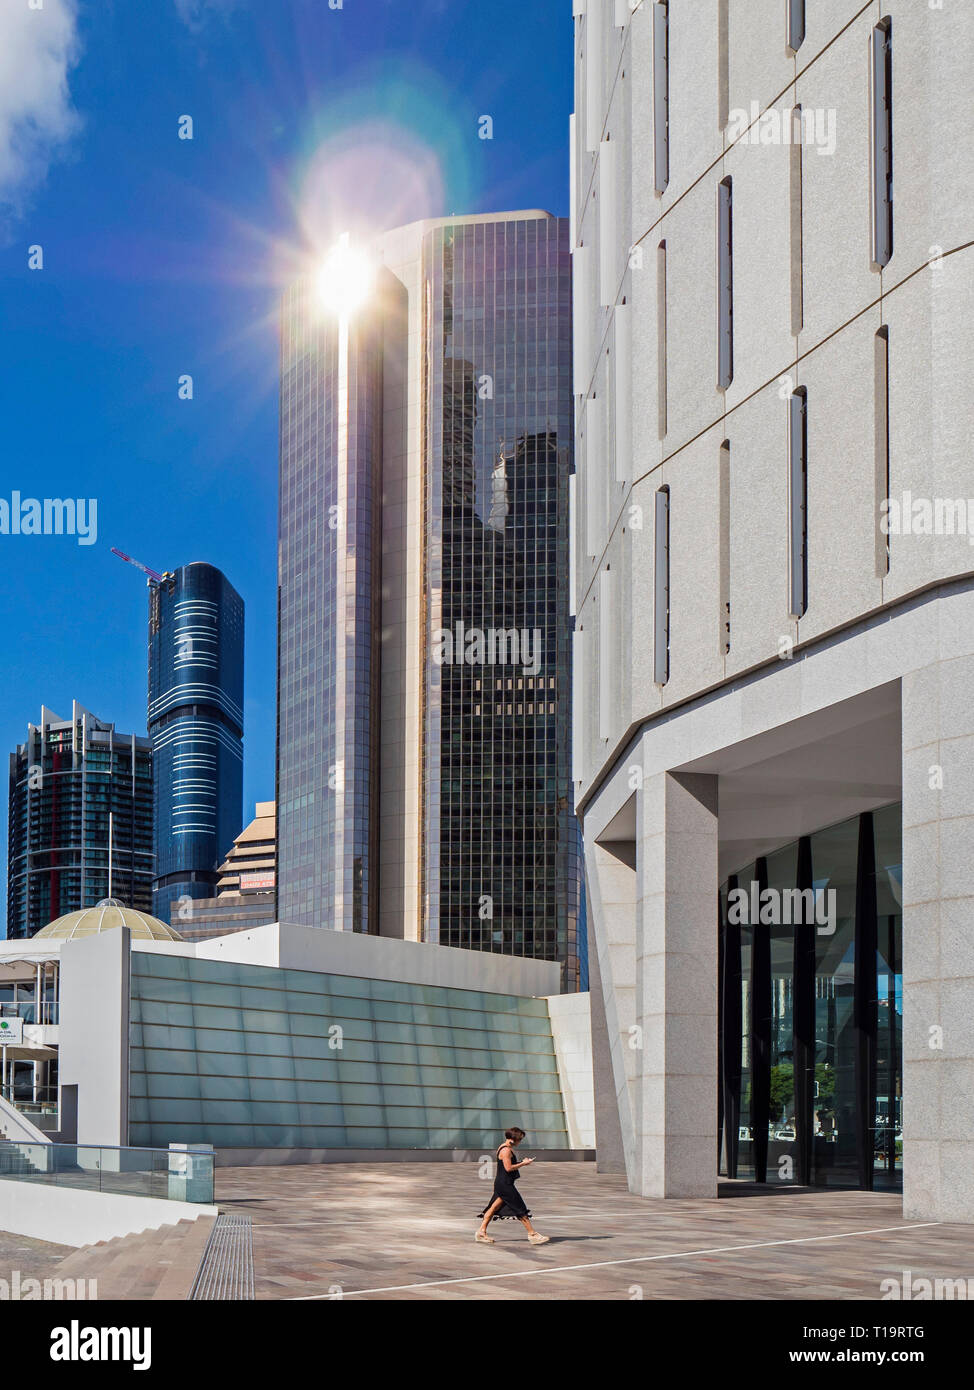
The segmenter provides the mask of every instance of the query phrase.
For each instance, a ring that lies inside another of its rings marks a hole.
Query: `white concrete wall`
[[[497,954],[361,934],[308,928],[289,924],[272,924],[199,943],[195,951],[199,958],[234,961],[373,978],[533,997],[552,994],[559,988],[559,964]]]
[[[587,992],[552,996],[547,1001],[571,1149],[595,1149],[596,1143],[592,1047],[591,996]]]
[[[206,1216],[216,1218],[219,1209],[215,1206],[128,1195],[94,1192],[82,1189],[31,1182],[0,1179],[0,1230],[62,1245],[79,1247]]]
[[[78,1143],[123,1147],[128,1141],[129,1016],[130,1002],[129,964],[130,932],[124,925],[91,937],[65,941],[60,955],[60,1011],[59,1084],[78,1086]]]
[[[974,699],[974,597],[968,593],[941,625],[943,655],[903,681],[903,931],[904,1217],[974,1223],[974,851]]]

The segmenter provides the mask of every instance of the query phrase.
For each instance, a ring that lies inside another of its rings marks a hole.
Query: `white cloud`
[[[192,32],[197,33],[203,29],[209,19],[219,16],[226,17],[236,8],[238,0],[175,0],[176,9],[180,18]]]
[[[68,73],[79,57],[76,0],[44,0],[41,8],[30,8],[27,0],[2,0],[0,7],[0,217],[18,217],[24,210],[28,196],[43,180],[57,151],[81,123],[72,105],[68,84]]]

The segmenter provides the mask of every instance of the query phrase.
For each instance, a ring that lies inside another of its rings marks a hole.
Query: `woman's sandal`
[[[495,1239],[479,1231],[478,1231],[475,1236],[475,1241],[479,1243],[495,1243]]]
[[[534,1231],[528,1238],[530,1243],[536,1245],[550,1242],[550,1237]]]

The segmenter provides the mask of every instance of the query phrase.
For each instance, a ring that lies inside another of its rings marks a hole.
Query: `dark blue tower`
[[[189,899],[213,897],[219,866],[242,827],[242,778],[244,603],[222,572],[208,564],[195,562],[150,583],[148,729],[153,751],[154,862],[153,915],[176,927],[191,914]]]

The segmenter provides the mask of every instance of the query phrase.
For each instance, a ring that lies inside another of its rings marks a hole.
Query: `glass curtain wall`
[[[381,478],[382,334],[381,302],[344,326],[321,308],[311,283],[304,280],[287,291],[283,300],[280,413],[277,771],[278,868],[277,916],[292,923],[367,933],[377,931],[379,642],[381,634]]]
[[[570,775],[571,624],[568,584],[568,501],[572,443],[571,364],[571,257],[566,219],[531,218],[453,224],[430,231],[424,241],[423,270],[427,295],[425,601],[428,648],[445,632],[453,645],[448,659],[427,659],[424,718],[424,938],[432,942],[562,962],[566,989],[587,988],[587,961],[579,945],[580,854]]]
[[[722,886],[720,897],[720,1172],[727,1177],[764,1182],[898,1190],[902,1185],[902,1008],[901,807],[896,803],[822,830],[744,866]],[[798,891],[816,906],[813,920],[806,911],[794,925],[784,904]],[[740,912],[740,889],[749,896],[744,912]]]

